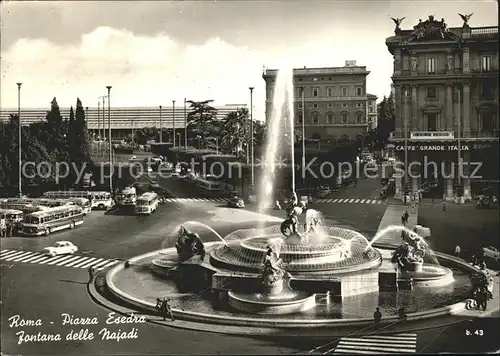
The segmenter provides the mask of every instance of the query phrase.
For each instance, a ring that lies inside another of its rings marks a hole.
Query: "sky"
[[[1,57],[0,108],[17,108],[17,82],[22,82],[21,107],[49,108],[51,99],[56,96],[60,107],[75,105],[78,96],[85,106],[96,107],[99,96],[106,94],[105,85],[111,85],[111,106],[169,106],[175,99],[179,106],[185,97],[189,100],[213,99],[215,105],[250,103],[249,87],[254,87],[254,118],[263,120],[265,104],[265,83],[262,77],[262,67],[277,68],[285,62],[297,68],[343,66],[346,60],[355,60],[370,71],[367,81],[368,92],[381,97],[389,94],[393,64],[392,58],[385,45],[385,39],[393,35],[394,24],[390,17],[405,18],[401,29],[411,29],[418,21],[432,15],[439,19],[444,18],[449,27],[462,26],[462,21],[457,13],[474,14],[468,23],[473,27],[498,25],[497,0],[445,1],[358,1],[308,0],[232,1],[77,1],[4,1],[1,6]]]

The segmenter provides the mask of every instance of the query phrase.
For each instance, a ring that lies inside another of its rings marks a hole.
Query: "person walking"
[[[442,206],[442,211],[445,212],[447,211],[447,206],[446,201],[443,201]]]
[[[455,253],[454,251],[455,256],[459,258],[460,257],[461,249],[459,245],[458,244],[455,248]]]
[[[375,323],[379,323],[381,321],[382,315],[379,309],[379,307],[377,307],[375,312],[374,313],[374,319]]]

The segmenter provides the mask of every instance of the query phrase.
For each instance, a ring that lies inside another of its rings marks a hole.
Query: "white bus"
[[[25,214],[33,213],[34,212],[43,211],[49,209],[48,207],[39,205],[29,204],[18,203],[6,202],[0,202],[0,208],[3,209],[9,209],[21,211]]]
[[[83,223],[83,212],[81,207],[74,205],[70,205],[64,206],[50,208],[44,211],[40,211],[25,215],[22,225],[22,234],[28,236],[38,236],[43,235],[48,236],[50,233],[68,228],[73,229],[74,227]]]
[[[114,201],[112,198],[110,193],[105,191],[89,191],[88,194],[88,199],[90,199],[92,208],[96,208],[102,210],[111,209],[114,205]]]
[[[96,208],[102,210],[108,209],[113,207],[114,203],[110,193],[105,191],[49,191],[44,193],[44,196],[50,198],[85,198],[90,200],[91,208]]]
[[[137,197],[136,192],[136,188],[134,187],[125,187],[117,196],[117,202],[119,205],[126,206],[135,206]]]
[[[198,178],[196,181],[196,185],[201,188],[210,191],[221,191],[222,189],[221,183],[220,182],[204,180],[205,179]]]
[[[82,208],[82,211],[85,216],[91,212],[91,204],[89,199],[85,198],[70,198],[67,200],[71,200],[69,201],[74,202],[74,204]]]
[[[137,215],[149,215],[157,209],[159,203],[158,196],[156,193],[152,192],[148,192],[143,194],[137,198],[135,210]]]
[[[13,231],[17,231],[19,230],[24,217],[24,213],[22,211],[13,209],[1,209],[0,207],[0,219],[5,219],[7,223],[9,223],[14,227]]]

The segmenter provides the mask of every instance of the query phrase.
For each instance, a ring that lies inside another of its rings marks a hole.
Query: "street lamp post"
[[[404,185],[403,189],[405,196],[408,183],[408,171],[407,173],[408,165],[408,134],[409,108],[410,94],[407,88],[405,88],[404,93]]]
[[[22,161],[21,137],[21,133],[22,131],[21,124],[21,111],[20,107],[21,97],[21,89],[22,83],[18,82],[19,83],[16,83],[18,87],[18,158],[19,162],[18,167],[18,189],[19,197],[22,197],[22,164],[21,159]]]
[[[253,93],[254,87],[249,87],[250,93],[250,123],[251,139],[250,137],[251,145],[251,186],[252,194],[254,194],[255,177],[254,164],[254,131],[253,110]]]
[[[302,116],[302,173],[301,171],[303,187],[305,187],[305,164],[306,160],[305,137],[305,100],[304,87],[301,87],[301,96]]]
[[[160,133],[159,138],[161,144],[163,142],[162,137],[163,130],[162,123],[162,105],[160,105],[159,108],[159,121]]]
[[[176,136],[175,127],[175,100],[172,100],[172,108],[173,126],[173,147],[177,146],[176,145],[176,141],[175,134]]]
[[[105,140],[105,135],[106,137],[105,130],[105,102],[106,96],[101,96],[102,104],[102,138],[104,142]],[[105,145],[103,145],[103,153],[105,153]],[[103,155],[104,157],[104,154]]]
[[[100,152],[100,142],[101,138],[100,127],[100,97],[98,100],[97,121],[97,129],[98,135],[97,133],[98,138],[97,147],[97,153],[99,156]]]
[[[185,129],[184,140],[185,150],[187,151],[188,144],[187,131],[187,110],[186,106],[187,102],[185,97],[184,99],[184,131]]]
[[[109,144],[108,142],[109,150],[109,166],[110,164],[109,181],[110,190],[111,194],[113,192],[112,181],[112,174],[114,170],[112,164],[112,136],[111,129],[110,108],[110,91],[112,87],[113,86],[106,86],[108,95],[107,94],[108,104],[108,128],[109,132],[108,135]]]
[[[461,159],[461,106],[461,97],[460,88],[456,88],[458,89],[454,95],[454,101],[457,105],[457,143],[458,159],[457,168],[458,166],[457,179],[457,190],[461,183],[462,168],[463,170]],[[457,195],[458,197],[458,193],[457,191]]]

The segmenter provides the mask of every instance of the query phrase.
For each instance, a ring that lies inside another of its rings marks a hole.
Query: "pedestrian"
[[[379,323],[381,319],[382,315],[378,307],[377,307],[375,312],[374,313],[374,319],[375,323]]]
[[[6,225],[6,237],[10,237],[12,236],[13,226],[11,222],[7,222]]]
[[[458,244],[455,248],[455,255],[456,257],[460,257],[461,249],[459,245]]]
[[[401,307],[398,311],[398,316],[402,319],[406,319],[407,317],[407,315],[406,315],[404,307]]]
[[[6,222],[5,218],[1,217],[0,218],[0,237],[4,237],[6,232]]]
[[[442,206],[442,211],[445,212],[447,211],[447,208],[446,201],[443,201]]]
[[[88,282],[89,284],[93,282],[94,277],[95,273],[95,268],[92,266],[91,265],[88,269],[89,278],[89,282]]]
[[[405,224],[407,224],[409,219],[409,214],[407,209],[403,215],[404,217]]]
[[[403,196],[404,202],[405,206],[407,203],[407,196],[405,192],[404,194],[404,198]]]
[[[483,287],[479,292],[478,297],[479,304],[479,308],[482,308],[484,312],[487,308],[488,294],[487,296],[486,288]]]

